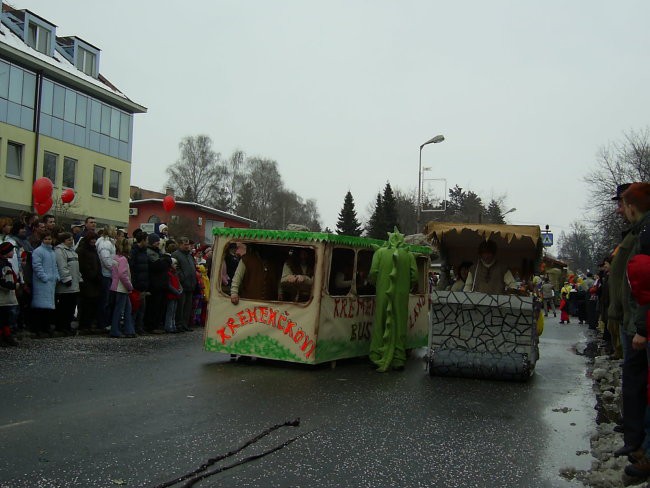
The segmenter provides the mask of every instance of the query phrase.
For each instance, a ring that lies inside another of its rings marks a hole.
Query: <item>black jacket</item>
[[[131,250],[129,259],[131,274],[131,280],[134,288],[139,291],[148,291],[149,287],[149,260],[146,248],[141,248],[136,245]]]
[[[168,270],[171,265],[171,260],[170,256],[162,254],[160,250],[152,247],[148,247],[146,253],[147,253],[149,270],[149,290],[159,292],[166,290],[168,278],[167,275]]]

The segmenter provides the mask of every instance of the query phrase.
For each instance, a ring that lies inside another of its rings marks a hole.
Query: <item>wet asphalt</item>
[[[275,424],[299,418],[300,426],[279,428],[243,450],[207,468],[226,467],[289,442],[271,454],[215,474],[193,485],[199,487],[572,487],[582,485],[559,475],[562,468],[589,469],[589,437],[595,425],[595,401],[587,371],[587,359],[575,353],[589,337],[585,325],[558,326],[557,319],[549,318],[540,344],[541,357],[533,377],[526,384],[427,376],[421,350],[410,359],[405,371],[378,375],[362,360],[339,361],[334,369],[327,365],[313,367],[268,361],[230,362],[226,355],[202,351],[202,332],[122,339],[93,336],[25,340],[18,349],[0,348],[0,487],[158,487],[196,469],[208,459],[228,453]]]

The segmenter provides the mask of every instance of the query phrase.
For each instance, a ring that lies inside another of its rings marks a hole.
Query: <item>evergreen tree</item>
[[[361,224],[358,221],[353,198],[351,192],[348,191],[344,199],[343,207],[339,214],[339,216],[336,227],[336,231],[338,235],[360,236],[362,232]]]
[[[492,224],[504,224],[505,220],[502,213],[500,204],[496,200],[492,199],[489,203],[486,211],[485,218],[484,222]]]
[[[392,189],[390,183],[387,182],[383,192],[382,205],[382,213],[383,221],[382,225],[384,230],[382,239],[386,239],[386,232],[393,232],[395,227],[398,225],[398,220],[397,203]]]
[[[371,238],[386,240],[387,236],[384,227],[383,207],[382,196],[378,192],[374,209],[366,227],[366,235]]]

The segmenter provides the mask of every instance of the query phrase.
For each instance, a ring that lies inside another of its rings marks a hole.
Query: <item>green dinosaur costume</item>
[[[376,307],[370,347],[370,358],[377,367],[377,371],[384,372],[391,368],[403,368],[406,361],[406,340],[408,320],[408,306],[409,292],[412,285],[417,282],[418,271],[414,255],[407,251],[403,236],[396,227],[394,232],[389,234],[388,243],[374,252],[368,279],[376,286]]]

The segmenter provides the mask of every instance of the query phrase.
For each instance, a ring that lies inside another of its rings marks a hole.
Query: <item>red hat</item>
[[[629,261],[627,267],[627,274],[630,287],[632,293],[637,302],[641,305],[645,305],[650,303],[650,255],[639,254],[632,257]]]
[[[14,249],[14,245],[12,243],[5,241],[0,244],[0,254],[1,256],[5,256],[9,254]]]

